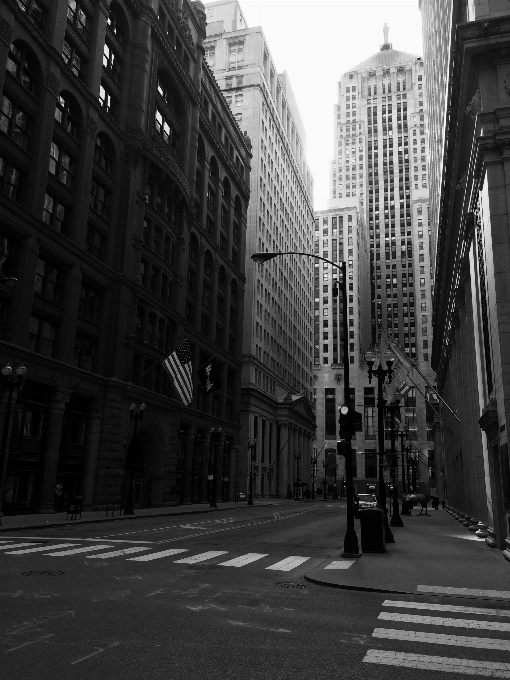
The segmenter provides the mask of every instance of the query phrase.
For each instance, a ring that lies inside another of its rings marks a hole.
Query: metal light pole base
[[[341,557],[361,557],[361,554],[359,550],[358,539],[356,532],[346,531],[344,539],[344,550],[341,554]]]
[[[254,504],[253,500],[250,498],[247,503],[247,505],[253,506]]]
[[[135,515],[133,507],[128,507],[127,504],[125,508],[123,514],[126,515]]]
[[[391,530],[388,521],[387,516],[385,513],[383,520],[384,529],[385,533],[385,537],[386,543],[395,543],[395,539]]]
[[[405,525],[404,524],[400,516],[395,517],[393,516],[390,521],[390,525],[393,526],[403,527]]]

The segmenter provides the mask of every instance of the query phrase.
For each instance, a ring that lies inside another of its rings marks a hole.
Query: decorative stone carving
[[[475,119],[477,114],[481,112],[482,109],[481,104],[481,93],[479,88],[478,88],[472,98],[470,102],[466,108],[466,114],[470,116],[473,119]]]
[[[59,80],[55,74],[49,69],[47,69],[46,76],[45,86],[57,97],[58,97],[60,86]]]
[[[336,373],[334,377],[336,383],[339,384],[342,382],[342,374],[340,373]]]
[[[10,23],[2,17],[0,15],[0,38],[6,45],[10,45],[11,41],[12,33],[12,27]]]
[[[136,171],[142,152],[142,145],[137,141],[133,141],[133,142],[125,144],[124,151],[121,160],[121,164],[125,169],[129,170]]]
[[[89,132],[94,139],[96,138],[97,134],[97,122],[94,118],[89,115],[87,115],[86,122],[86,128],[87,132]]]
[[[244,140],[250,152],[252,151],[252,144],[251,140],[246,131],[243,132],[244,138]]]

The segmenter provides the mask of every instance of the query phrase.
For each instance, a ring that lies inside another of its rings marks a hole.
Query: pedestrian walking
[[[433,509],[437,511],[439,507],[439,498],[436,496],[434,496],[432,500],[432,505]]]
[[[425,511],[425,515],[430,516],[428,513],[428,496],[424,495],[422,499],[420,501],[421,508],[419,513],[417,514],[421,515],[424,509]]]
[[[444,510],[445,508],[445,500],[441,500],[442,509]]]
[[[236,507],[238,506],[239,502],[239,493],[237,492],[235,492],[234,497],[234,502]]]

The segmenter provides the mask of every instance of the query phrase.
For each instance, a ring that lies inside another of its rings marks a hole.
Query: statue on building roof
[[[383,28],[384,42],[384,43],[388,43],[389,31],[389,26],[388,28],[386,21]]]

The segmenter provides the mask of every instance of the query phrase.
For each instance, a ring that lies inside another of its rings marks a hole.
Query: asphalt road
[[[437,680],[447,677],[487,677],[510,677],[510,611],[507,603],[487,600],[390,595],[334,589],[306,583],[304,573],[339,558],[345,530],[345,509],[342,503],[321,503],[246,508],[191,517],[157,518],[26,531],[0,536],[0,630],[2,635],[0,680],[92,679],[125,680],[221,679],[312,680],[350,679]],[[496,676],[490,663],[502,664]],[[403,667],[407,662],[419,667]]]

